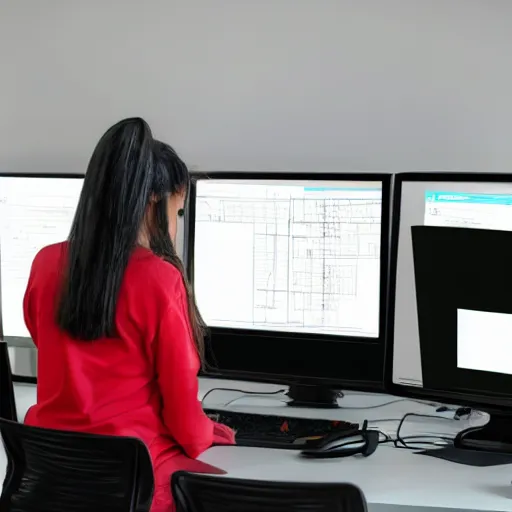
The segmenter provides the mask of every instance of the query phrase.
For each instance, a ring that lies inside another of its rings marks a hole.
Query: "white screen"
[[[379,336],[380,250],[382,187],[381,182],[273,182],[202,180],[197,184],[194,260],[194,285],[199,308],[209,326],[375,337]]]
[[[442,182],[402,182],[402,190],[398,246],[394,325],[394,354],[392,379],[395,384],[422,386],[422,374],[415,288],[411,227],[415,225],[431,225],[487,229],[512,230],[512,183]]]
[[[0,177],[0,261],[3,334],[10,337],[30,337],[24,322],[23,311],[23,300],[33,259],[39,250],[48,245],[67,240],[83,183],[83,178],[40,178]]]
[[[510,334],[512,330],[512,315],[508,314],[461,309],[457,311],[457,366],[462,369],[508,374],[512,374],[512,367],[510,363],[512,356],[512,349],[510,341]]]

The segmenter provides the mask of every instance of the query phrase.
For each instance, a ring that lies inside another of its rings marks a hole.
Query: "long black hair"
[[[150,227],[149,232],[150,247],[153,252],[174,266],[180,272],[187,295],[189,319],[198,353],[202,361],[204,361],[204,344],[205,324],[199,312],[193,291],[187,279],[183,263],[177,254],[169,233],[169,220],[167,214],[167,196],[182,193],[188,194],[190,182],[189,170],[171,146],[155,140],[154,145],[154,176],[152,193],[156,199],[156,203],[154,207],[154,221]]]
[[[89,341],[115,336],[115,317],[117,301],[123,278],[129,259],[137,243],[141,227],[145,221],[148,204],[154,203],[153,221],[149,227],[149,242],[151,250],[177,268],[181,273],[188,296],[189,315],[195,343],[200,357],[204,355],[203,328],[204,324],[197,309],[193,294],[187,282],[182,263],[177,254],[169,234],[167,212],[167,199],[170,195],[188,191],[189,175],[187,167],[171,147],[154,139],[147,123],[138,117],[121,121],[109,129],[98,142],[89,163],[77,209],[70,233],[68,248],[68,262],[57,309],[57,324],[76,340]]]

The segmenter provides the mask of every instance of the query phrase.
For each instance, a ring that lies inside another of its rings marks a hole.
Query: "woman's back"
[[[38,348],[38,403],[28,411],[26,420],[28,424],[51,428],[82,431],[101,434],[135,436],[141,438],[151,450],[154,459],[158,454],[158,446],[174,444],[169,431],[163,421],[162,409],[163,399],[159,385],[163,380],[157,375],[158,352],[166,354],[162,342],[190,345],[187,373],[198,373],[199,362],[189,341],[189,333],[182,333],[182,339],[175,338],[181,325],[174,325],[174,341],[159,330],[169,324],[164,317],[170,308],[182,315],[182,325],[188,328],[180,283],[181,277],[176,269],[144,248],[135,249],[126,268],[117,303],[115,321],[117,337],[100,339],[90,342],[73,340],[57,326],[55,306],[67,260],[67,242],[47,247],[40,252],[34,261],[24,304],[26,323]],[[171,379],[173,387],[180,381],[175,374]],[[171,361],[169,371],[181,371]],[[181,410],[174,413],[186,416],[191,411]],[[194,402],[186,404],[193,408],[197,400],[194,396]]]
[[[38,348],[38,403],[29,411],[26,421],[31,424],[52,428],[118,435],[135,435],[151,445],[158,433],[166,434],[161,418],[161,398],[155,371],[154,350],[159,323],[171,294],[164,289],[165,285],[172,287],[176,270],[143,248],[135,249],[125,272],[117,303],[115,323],[118,336],[114,338],[103,338],[90,342],[75,341],[57,327],[55,306],[67,260],[67,243],[48,246],[40,252],[34,261],[24,304],[25,320]]]

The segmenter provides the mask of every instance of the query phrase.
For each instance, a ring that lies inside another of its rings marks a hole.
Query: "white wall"
[[[149,120],[157,136],[173,143],[191,165],[204,169],[368,170],[455,169],[506,171],[512,168],[512,68],[510,64],[512,45],[512,2],[507,0],[0,0],[0,170],[83,172],[94,145],[105,128],[125,115],[141,115]]]

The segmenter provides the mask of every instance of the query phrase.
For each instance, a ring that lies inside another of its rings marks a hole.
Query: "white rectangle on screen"
[[[473,310],[457,309],[457,366],[462,369],[507,374],[512,374],[512,314],[478,311]]]
[[[209,326],[372,337],[379,337],[380,258],[382,182],[312,182],[236,180],[198,180],[196,201],[194,268],[194,286],[200,310]]]
[[[45,178],[23,177],[0,177],[0,261],[3,335],[7,337],[30,337],[25,325],[23,313],[23,299],[29,277],[32,261],[42,247],[67,240],[74,216],[83,182],[82,178]]]

